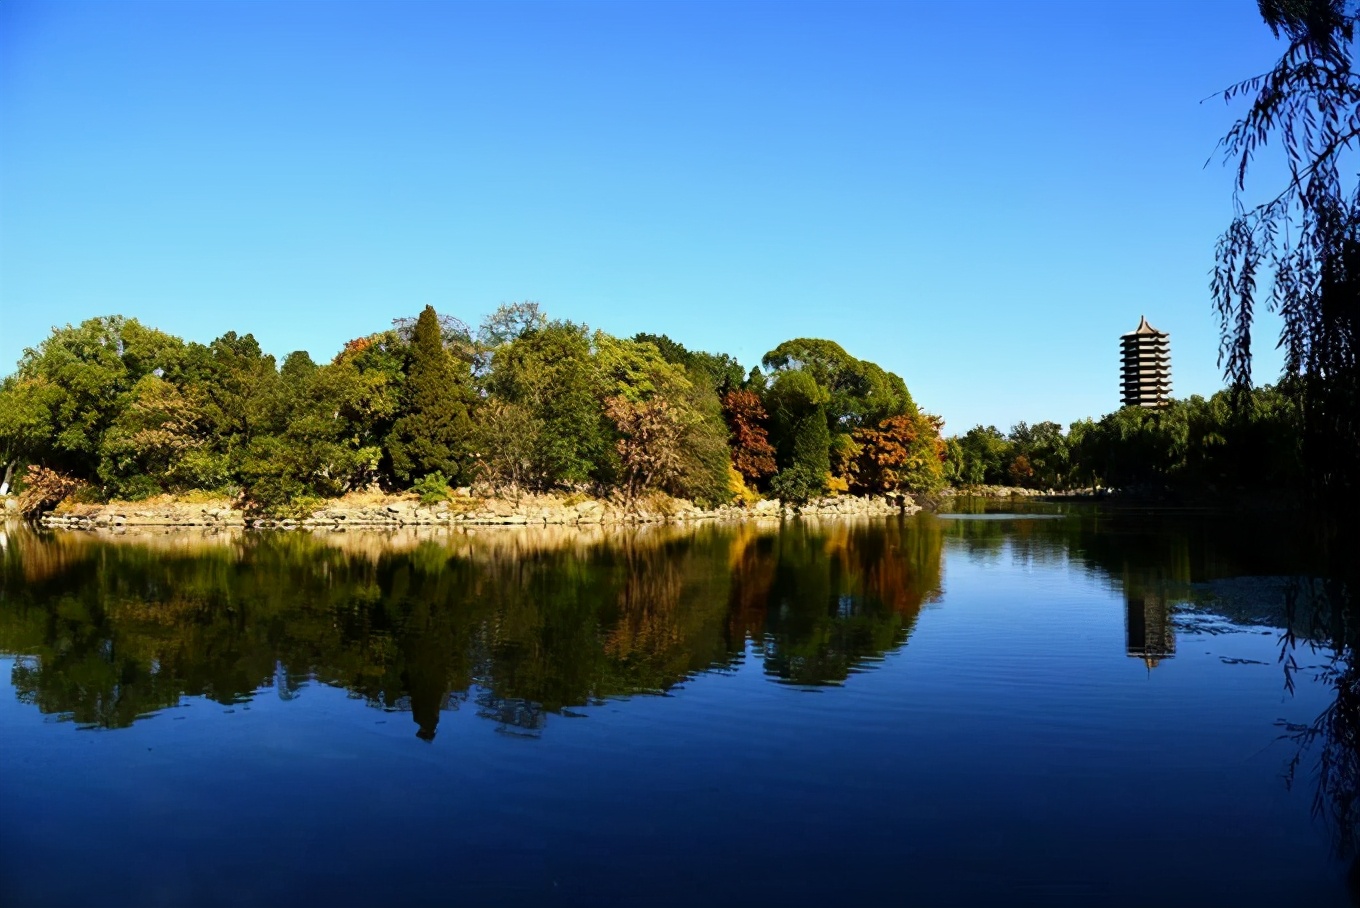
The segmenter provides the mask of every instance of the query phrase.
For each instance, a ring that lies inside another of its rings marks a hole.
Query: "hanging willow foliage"
[[[1355,167],[1360,144],[1360,77],[1353,69],[1356,16],[1343,0],[1260,0],[1261,13],[1276,35],[1288,39],[1288,47],[1271,71],[1242,81],[1222,93],[1226,102],[1249,97],[1252,104],[1219,143],[1223,154],[1236,168],[1233,219],[1218,241],[1211,291],[1221,326],[1220,364],[1235,389],[1250,387],[1252,330],[1259,302],[1281,315],[1283,327],[1279,343],[1284,352],[1287,384],[1298,394],[1304,418],[1304,454],[1322,500],[1354,507],[1360,462],[1360,371],[1357,365],[1360,316],[1360,186]],[[1289,180],[1278,194],[1251,207],[1243,203],[1249,169],[1258,155],[1273,141],[1283,149]]]

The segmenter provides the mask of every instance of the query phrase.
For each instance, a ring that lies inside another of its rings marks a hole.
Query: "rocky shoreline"
[[[974,497],[987,498],[1032,497],[1047,498],[1069,493],[1058,493],[1052,490],[1039,490],[1020,487],[983,485],[947,488],[938,493],[938,497]]]
[[[162,504],[150,507],[137,503],[114,503],[103,505],[78,505],[41,515],[39,524],[51,528],[115,531],[137,527],[172,527],[335,530],[419,526],[475,527],[480,526],[580,526],[645,524],[705,521],[777,520],[798,517],[849,517],[911,515],[921,509],[909,496],[875,497],[837,496],[815,500],[799,506],[764,500],[747,507],[730,505],[708,510],[681,499],[668,499],[630,507],[614,502],[589,499],[580,502],[546,496],[515,501],[496,499],[456,499],[431,505],[408,499],[361,505],[336,502],[298,518],[251,517],[232,507],[185,504]]]

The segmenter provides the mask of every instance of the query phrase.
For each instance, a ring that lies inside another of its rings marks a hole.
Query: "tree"
[[[780,372],[767,393],[767,404],[771,414],[779,471],[771,482],[771,490],[783,500],[801,502],[825,493],[830,474],[830,452],[831,436],[827,424],[826,405],[830,396],[808,371],[793,370]]]
[[[728,502],[732,496],[728,472],[729,459],[726,427],[712,376],[702,369],[692,370],[686,363],[697,363],[696,357],[665,337],[660,339],[679,361],[669,360],[653,342],[618,339],[598,331],[594,338],[597,365],[605,391],[612,396],[638,405],[666,404],[654,412],[645,407],[637,412],[656,430],[625,445],[623,439],[615,446],[621,455],[639,444],[668,443],[669,433],[659,431],[661,414],[665,414],[664,422],[677,426],[676,470],[653,484],[672,494],[711,505]],[[663,463],[670,453],[659,449],[646,456]],[[606,408],[615,413],[618,408],[606,399]],[[625,475],[632,470],[624,458]]]
[[[945,447],[939,433],[939,418],[919,414],[901,415],[882,420],[876,428],[861,428],[854,431],[855,453],[849,469],[851,491],[867,494],[883,494],[904,490],[933,491],[943,486],[944,474],[943,466]]]
[[[742,386],[746,373],[740,363],[733,357],[727,354],[716,354],[700,351],[692,351],[665,335],[639,333],[632,338],[635,342],[648,343],[656,347],[663,358],[668,362],[682,366],[695,382],[708,386],[721,395],[734,388]]]
[[[620,437],[616,444],[622,465],[623,489],[628,500],[632,500],[643,491],[662,488],[680,475],[684,462],[681,448],[683,427],[677,412],[662,398],[634,402],[620,395],[605,400],[605,412],[617,427]]]
[[[288,355],[280,372],[280,379],[269,403],[267,429],[253,438],[240,467],[251,504],[266,511],[304,511],[321,499],[342,495],[370,477],[377,466],[381,451],[375,446],[360,446],[349,422],[342,416],[344,401],[353,393],[350,385],[358,374],[344,365],[317,366],[304,351]]]
[[[755,486],[776,470],[775,450],[769,442],[766,429],[767,415],[758,395],[750,390],[732,389],[723,396],[723,409],[732,436],[731,457],[733,465],[748,485]]]
[[[616,456],[611,444],[611,430],[603,411],[604,383],[592,355],[590,336],[586,326],[555,320],[540,328],[532,329],[495,350],[495,366],[486,383],[492,398],[524,407],[541,427],[532,474],[542,490],[554,486],[572,487],[612,477]]]
[[[410,367],[404,389],[402,416],[396,420],[387,441],[394,472],[401,479],[411,481],[430,473],[441,472],[454,479],[464,475],[472,424],[468,412],[472,397],[470,367],[464,362],[455,360],[444,347],[439,318],[432,306],[426,306],[416,323],[412,334]]]
[[[1012,428],[1009,438],[1014,457],[1008,470],[1012,484],[1023,487],[1050,489],[1065,487],[1070,469],[1070,454],[1067,441],[1059,424],[1051,421],[1042,422],[1032,426],[1022,421]]]
[[[52,433],[32,454],[46,465],[88,480],[96,478],[103,435],[129,401],[128,393],[141,378],[154,372],[177,372],[183,363],[184,343],[177,338],[143,326],[134,319],[112,316],[86,320],[76,327],[57,328],[39,347],[26,349],[17,370],[19,380],[42,383],[42,401],[48,408]]]
[[[3,476],[0,476],[0,495],[7,494],[16,467],[24,460],[38,456],[50,442],[55,430],[52,423],[53,396],[58,390],[42,379],[27,379],[11,376],[0,382],[0,461],[4,466]]]
[[[167,377],[189,391],[198,402],[211,449],[224,457],[232,471],[238,470],[250,442],[263,430],[270,417],[268,410],[279,379],[275,358],[262,352],[252,334],[241,336],[232,331],[224,334],[207,346],[195,343],[188,345],[179,374],[167,373]]]
[[[503,304],[484,319],[479,328],[477,340],[480,345],[491,350],[516,340],[531,331],[539,330],[547,325],[547,319],[538,302],[524,301]]]
[[[862,425],[871,426],[888,417],[916,411],[916,407],[902,378],[872,363],[851,357],[839,344],[828,340],[800,338],[784,342],[764,356],[762,364],[773,372],[799,371],[808,373],[827,395],[826,410],[831,432],[847,432]]]
[[[1260,12],[1275,35],[1288,41],[1284,53],[1270,71],[1237,83],[1223,93],[1225,100],[1250,98],[1250,107],[1219,143],[1226,159],[1235,165],[1234,217],[1218,242],[1211,292],[1221,321],[1220,362],[1238,393],[1238,412],[1252,379],[1251,337],[1263,282],[1271,288],[1263,301],[1282,316],[1281,345],[1302,421],[1302,454],[1324,525],[1323,547],[1336,552],[1341,564],[1349,563],[1358,547],[1353,513],[1360,504],[1360,184],[1349,158],[1360,146],[1360,76],[1353,67],[1357,13],[1342,0],[1260,0]],[[1249,207],[1241,200],[1252,164],[1271,141],[1281,144],[1289,176],[1284,188],[1267,200]]]
[[[976,425],[958,440],[960,464],[957,469],[958,481],[965,485],[990,484],[1003,484],[1008,481],[1007,470],[1013,459],[1010,441],[994,426]]]
[[[476,450],[474,456],[478,478],[490,484],[498,491],[508,489],[517,495],[524,489],[543,488],[545,478],[542,474],[543,460],[539,455],[544,429],[544,423],[525,405],[493,398],[480,407],[475,420]]]
[[[129,393],[130,400],[101,439],[99,475],[111,494],[134,498],[171,490],[220,488],[228,479],[226,459],[209,451],[200,406],[176,386],[153,374],[144,376]]]

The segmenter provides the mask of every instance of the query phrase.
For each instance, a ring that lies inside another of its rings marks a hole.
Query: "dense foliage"
[[[61,328],[24,355],[15,373],[0,383],[0,457],[8,474],[23,483],[29,465],[43,469],[43,506],[50,506],[54,489],[90,501],[202,490],[237,496],[250,507],[271,512],[301,511],[355,489],[418,490],[427,499],[450,485],[476,485],[500,495],[570,490],[629,499],[654,491],[713,505],[770,494],[798,502],[831,491],[891,492],[936,489],[944,477],[939,419],[919,412],[901,377],[851,356],[831,340],[795,339],[780,345],[750,372],[729,355],[692,351],[663,334],[620,338],[546,316],[533,302],[503,305],[474,331],[430,307],[384,331],[353,339],[327,364],[296,351],[277,364],[250,335],[225,334],[208,345],[190,343],[116,315]]]
[[[1048,490],[1111,488],[1156,493],[1171,492],[1197,496],[1236,496],[1247,490],[1297,490],[1305,481],[1300,454],[1299,412],[1294,396],[1282,387],[1266,386],[1252,390],[1234,407],[1233,391],[1222,391],[1209,398],[1193,396],[1158,409],[1127,407],[1095,420],[1074,421],[1065,433],[1059,423],[1017,424],[1006,435],[993,426],[979,426],[946,441],[945,471],[951,483],[961,486],[984,484]]]

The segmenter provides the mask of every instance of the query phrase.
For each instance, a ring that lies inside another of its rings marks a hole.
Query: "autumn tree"
[[[861,494],[882,494],[903,491],[932,491],[943,486],[944,444],[939,434],[940,421],[936,417],[918,413],[889,417],[873,428],[861,428],[854,431],[855,454],[850,470],[850,489]]]
[[[432,306],[426,306],[415,325],[412,334],[409,370],[404,389],[402,415],[395,422],[386,442],[394,471],[399,478],[410,481],[437,471],[455,479],[463,475],[471,429],[469,407],[472,398],[470,368],[466,362],[455,359],[445,348],[439,317]]]
[[[776,471],[775,450],[769,442],[766,427],[768,417],[758,395],[748,390],[732,389],[723,396],[723,409],[731,434],[731,456],[733,465],[748,485],[755,486]]]
[[[605,412],[617,428],[620,437],[616,444],[622,466],[621,485],[627,499],[632,500],[644,491],[663,488],[680,475],[684,465],[682,450],[683,426],[678,413],[665,399],[658,397],[643,401],[631,401],[620,395],[605,400]]]

